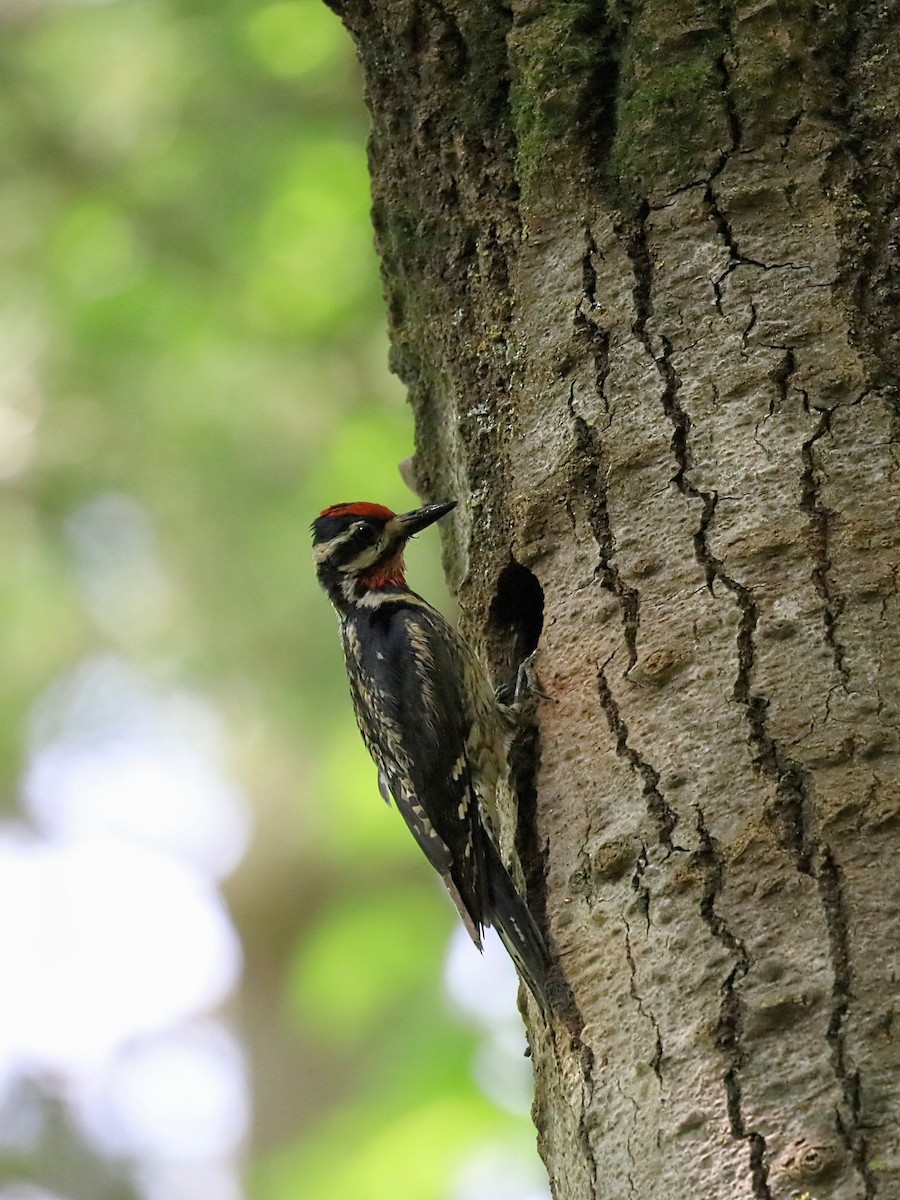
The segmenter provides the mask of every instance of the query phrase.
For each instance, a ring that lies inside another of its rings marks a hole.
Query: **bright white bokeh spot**
[[[5,1154],[25,1156],[37,1146],[44,1128],[44,1113],[41,1097],[34,1083],[29,1079],[0,1078],[0,1155]]]
[[[41,829],[50,834],[78,837],[101,831],[141,840],[189,860],[196,867],[215,878],[228,874],[239,860],[247,841],[247,823],[238,791],[215,773],[201,757],[176,744],[153,746],[134,738],[113,736],[104,741],[58,743],[36,754],[24,783],[25,803]]]
[[[86,1132],[105,1154],[137,1156],[148,1159],[224,1159],[237,1154],[247,1134],[249,1119],[245,1060],[235,1036],[219,1023],[209,1022],[191,1026],[126,1047],[111,1065],[109,1070],[77,1099],[77,1110]]]
[[[233,1035],[212,1019],[197,1025],[235,989],[241,969],[241,947],[217,883],[240,861],[250,835],[247,805],[224,767],[222,730],[209,705],[182,691],[164,689],[118,656],[91,658],[47,690],[31,714],[31,755],[23,783],[24,803],[35,829],[0,824],[0,952],[5,982],[0,994],[0,1142],[13,1148],[41,1136],[43,1090],[67,1104],[86,1134],[105,1153],[135,1164],[147,1200],[180,1200],[185,1176],[172,1165],[193,1169],[203,1200],[241,1200],[237,1166],[249,1121],[249,1096],[243,1057]]]
[[[533,1097],[533,1072],[530,1058],[525,1053],[527,1042],[518,1012],[515,1019],[495,1025],[479,1045],[472,1068],[475,1079],[483,1093],[501,1107],[515,1114],[528,1114]]]
[[[237,982],[241,959],[238,939],[216,888],[180,863],[153,850],[103,835],[70,842],[42,842],[8,832],[0,835],[0,959],[4,964],[5,983],[0,996],[0,1078],[36,1072],[69,1075],[99,1070],[127,1040],[164,1029],[221,1003]]]
[[[245,1195],[238,1172],[228,1164],[220,1162],[155,1161],[143,1164],[136,1174],[143,1200],[245,1200]]]
[[[0,1200],[68,1200],[62,1196],[58,1193],[48,1191],[29,1184],[13,1184],[5,1187],[0,1187]]]
[[[444,979],[446,990],[454,1002],[465,1015],[479,1024],[491,1026],[512,1017],[521,1025],[517,1007],[518,977],[514,967],[495,930],[486,930],[483,938],[484,954],[479,954],[461,923],[454,931],[449,944],[445,965]]]
[[[23,784],[25,806],[39,827],[48,834],[75,838],[104,832],[144,842],[185,859],[202,872],[218,879],[230,873],[246,849],[250,828],[247,804],[218,762],[222,737],[212,713],[198,699],[179,693],[160,693],[146,678],[116,657],[104,656],[86,661],[73,673],[50,688],[36,707],[33,719],[35,749]]]
[[[481,1090],[497,1104],[517,1114],[528,1112],[533,1094],[533,1076],[530,1059],[525,1057],[527,1042],[517,1005],[518,977],[514,966],[494,929],[485,931],[483,956],[478,954],[461,924],[451,936],[445,964],[444,982],[448,994],[464,1016],[484,1033],[471,1068]]]
[[[546,1173],[534,1147],[527,1147],[517,1142],[513,1144],[497,1141],[481,1147],[465,1161],[459,1173],[450,1200],[551,1200],[551,1194],[546,1182]]]

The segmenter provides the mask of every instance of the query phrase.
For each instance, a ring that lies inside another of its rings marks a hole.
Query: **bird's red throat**
[[[405,566],[402,551],[394,555],[373,565],[368,571],[360,575],[358,581],[358,589],[364,591],[369,591],[391,586],[405,586]]]

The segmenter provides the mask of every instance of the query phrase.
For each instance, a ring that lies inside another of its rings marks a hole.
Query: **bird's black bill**
[[[456,507],[457,502],[452,500],[437,503],[400,515],[396,519],[405,536],[410,537],[424,529],[451,511]]]

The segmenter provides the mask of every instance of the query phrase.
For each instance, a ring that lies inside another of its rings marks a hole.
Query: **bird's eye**
[[[351,526],[350,531],[355,542],[360,545],[367,545],[373,543],[377,538],[377,532],[371,525],[366,522],[356,522]]]

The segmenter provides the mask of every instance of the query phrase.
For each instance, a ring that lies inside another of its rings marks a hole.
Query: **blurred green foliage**
[[[241,1018],[252,1058],[257,1040],[280,1036],[298,1071],[288,1080],[255,1068],[258,1119],[252,1193],[257,1200],[437,1199],[451,1195],[455,1166],[487,1137],[522,1138],[524,1124],[482,1098],[469,1071],[476,1040],[443,1006],[439,977],[453,914],[398,819],[378,798],[373,770],[353,727],[332,613],[315,587],[308,555],[308,523],[325,504],[359,498],[412,507],[396,466],[412,449],[412,426],[400,386],[388,376],[378,265],[371,245],[361,86],[349,38],[320,0],[130,0],[101,4],[21,2],[0,12],[0,381],[0,606],[5,654],[0,680],[0,797],[11,813],[24,760],[28,709],[48,684],[94,650],[115,650],[160,680],[187,682],[219,705],[233,738],[235,765],[257,813],[257,841],[230,894],[247,947],[247,990]],[[150,514],[167,588],[145,621],[102,620],[86,601],[67,524],[80,505],[109,491],[127,493]],[[411,553],[413,581],[430,597],[441,596],[435,534]]]

